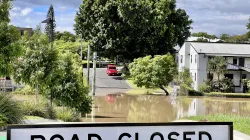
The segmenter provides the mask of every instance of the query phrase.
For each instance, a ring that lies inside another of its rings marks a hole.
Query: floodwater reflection
[[[83,121],[98,122],[168,122],[185,117],[191,116],[195,116],[213,114],[235,114],[243,116],[250,116],[250,99],[239,99],[217,98],[204,98],[196,97],[198,98],[185,97],[181,97],[161,96],[152,96],[148,95],[142,96],[130,96],[119,94],[121,95],[108,95],[105,97],[95,97],[94,102],[93,112],[86,117]]]

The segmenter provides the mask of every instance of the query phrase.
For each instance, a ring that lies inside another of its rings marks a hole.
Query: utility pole
[[[95,91],[96,87],[95,83],[96,85],[96,66],[97,52],[94,52],[93,57],[93,74],[92,87],[92,96],[95,96]]]
[[[88,86],[90,84],[89,80],[90,82],[89,78],[90,72],[90,45],[88,45],[88,49],[87,60],[87,82]]]

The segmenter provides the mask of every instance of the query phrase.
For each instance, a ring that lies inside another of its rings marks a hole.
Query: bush
[[[123,68],[121,69],[121,73],[126,76],[129,76],[130,74],[129,68],[128,68],[127,64],[124,64]]]
[[[38,116],[44,118],[54,119],[56,118],[56,114],[53,108],[51,107],[50,107],[48,103],[40,102],[37,104],[36,104],[32,102],[26,102],[24,103],[23,103],[22,107],[24,111],[24,114],[30,116]]]
[[[13,94],[28,95],[35,95],[35,91],[36,93],[35,89],[34,89],[31,87],[27,85],[23,88],[18,88],[15,92],[14,90]]]
[[[56,111],[57,119],[61,120],[65,122],[80,122],[81,120],[79,113],[78,114],[75,110],[67,108],[61,108],[63,109],[59,109]]]
[[[196,91],[191,88],[187,85],[185,84],[181,84],[180,87],[180,91],[179,89],[178,95],[183,96],[202,96],[205,95],[201,92]]]
[[[13,99],[11,95],[10,94],[0,93],[0,112],[1,116],[0,121],[2,121],[2,123],[13,124],[18,124],[23,123],[24,114],[19,102]]]
[[[5,126],[7,123],[8,119],[2,114],[0,114],[0,127],[3,126]]]
[[[211,93],[210,92],[212,91],[212,87],[210,85],[204,84],[199,87],[199,92]]]

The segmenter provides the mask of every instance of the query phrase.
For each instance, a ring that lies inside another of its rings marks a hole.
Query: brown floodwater
[[[108,95],[105,97],[95,97],[94,102],[94,106],[92,114],[86,115],[84,121],[93,122],[168,122],[185,117],[192,116],[202,116],[210,114],[234,114],[242,116],[250,116],[250,99],[232,99],[226,98],[188,97],[179,97],[175,98],[170,96],[154,96],[150,95],[140,96],[131,96],[125,95],[119,94],[121,95]]]

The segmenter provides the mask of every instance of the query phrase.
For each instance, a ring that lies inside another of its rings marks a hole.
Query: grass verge
[[[234,98],[250,98],[250,94],[248,93],[223,93],[217,92],[213,92],[211,93],[204,93],[205,96],[214,97],[219,97]]]
[[[166,95],[165,94],[160,88],[151,88],[139,87],[138,88],[136,84],[134,84],[133,79],[129,76],[123,76],[123,77],[130,85],[130,87],[131,85],[133,89],[128,91],[127,93],[126,91],[127,94],[132,95],[147,95],[147,94],[151,95],[157,93]],[[167,91],[171,93],[172,91],[173,90],[169,87],[168,86]]]
[[[250,135],[250,119],[249,117],[245,117],[233,115],[227,115],[217,114],[215,115],[199,116],[194,116],[186,118],[186,119],[198,121],[205,120],[213,122],[233,122],[234,131],[235,130],[237,130],[243,133]]]
[[[38,120],[43,119],[44,119],[44,118],[36,116],[25,116],[25,119],[30,120],[35,120],[40,119]]]

